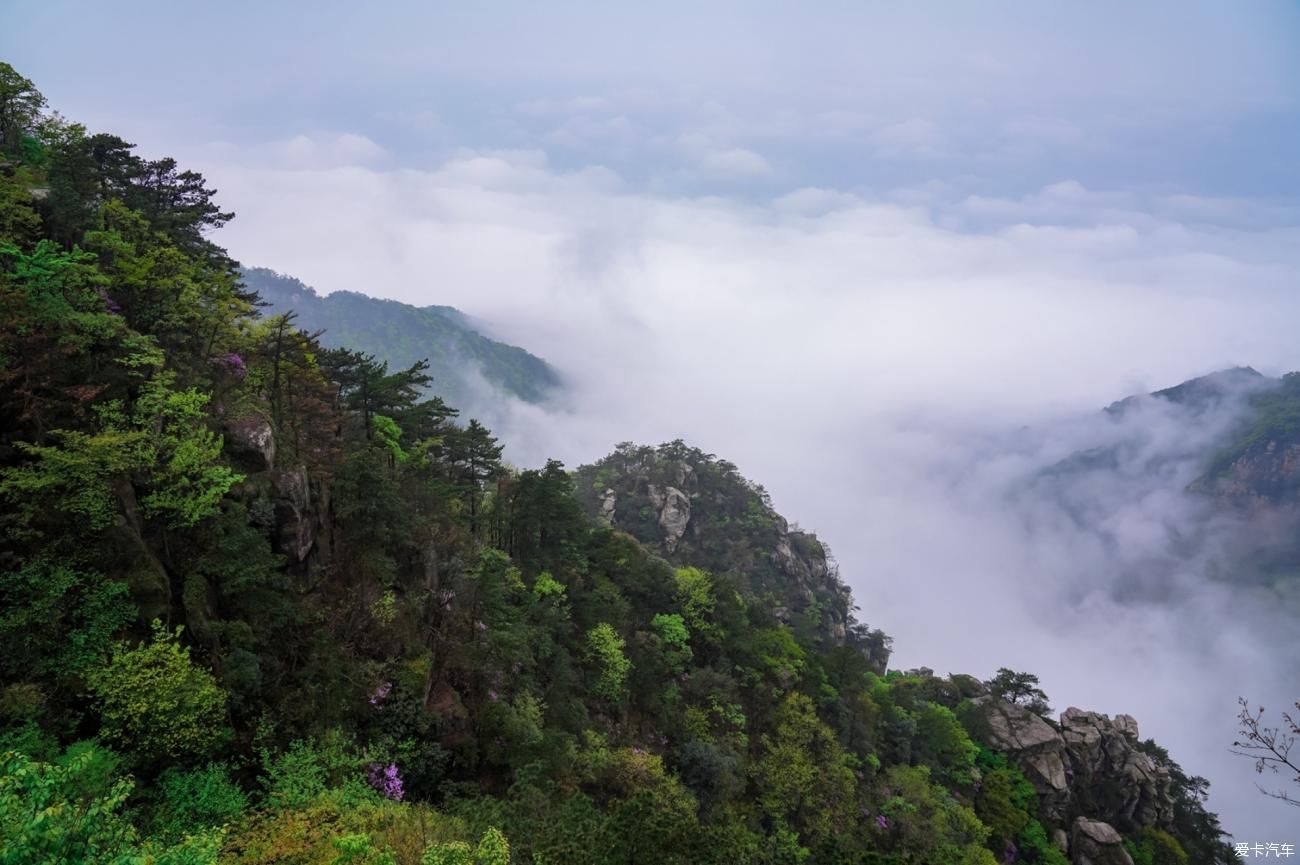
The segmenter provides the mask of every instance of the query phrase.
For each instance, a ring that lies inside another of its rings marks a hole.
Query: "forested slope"
[[[467,317],[452,307],[437,306],[420,307],[350,291],[337,291],[323,297],[298,280],[263,268],[243,268],[240,279],[266,303],[269,314],[295,313],[293,323],[299,329],[320,333],[320,343],[331,348],[349,348],[370,353],[394,367],[406,367],[423,359],[429,363],[429,392],[460,406],[511,396],[530,402],[542,402],[562,385],[559,376],[548,364],[521,348],[496,341],[478,332]]]
[[[1202,809],[1203,780],[1188,777],[1129,720],[1071,712],[1053,721],[1032,676],[1007,671],[992,681],[885,671],[889,638],[858,623],[826,550],[814,536],[791,530],[735,468],[677,443],[656,449],[625,448],[575,476],[554,461],[537,470],[508,470],[491,432],[425,392],[424,364],[397,369],[348,348],[326,349],[282,315],[266,316],[211,232],[229,219],[199,175],[48,114],[33,85],[0,63],[0,862],[173,863],[984,863],[1098,861],[1199,862],[1224,855],[1215,819]]]

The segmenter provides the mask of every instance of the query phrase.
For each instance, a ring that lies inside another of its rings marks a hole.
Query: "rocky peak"
[[[1128,715],[1109,716],[1072,707],[1061,714],[1058,725],[1022,707],[987,695],[972,700],[981,721],[981,737],[989,747],[1004,753],[1019,766],[1040,796],[1040,817],[1050,825],[1065,827],[1073,821],[1072,850],[1082,833],[1098,849],[1074,861],[1101,864],[1128,860],[1116,858],[1102,837],[1119,829],[1128,833],[1144,827],[1171,829],[1174,813],[1170,769],[1139,749],[1137,720]]]
[[[849,589],[843,584],[823,543],[814,534],[793,528],[773,507],[764,488],[745,479],[734,465],[678,441],[656,447],[621,445],[608,458],[576,470],[577,497],[590,515],[629,534],[668,557],[674,564],[698,567],[733,579],[742,593],[770,598],[777,618],[793,626],[806,626],[811,615],[818,620],[813,624],[830,644],[842,644],[850,639],[852,602]],[[877,633],[872,661],[883,673],[889,639]]]

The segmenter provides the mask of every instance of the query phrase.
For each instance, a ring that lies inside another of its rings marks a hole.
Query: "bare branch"
[[[1300,757],[1292,757],[1291,753],[1300,733],[1300,727],[1291,713],[1282,713],[1283,724],[1275,727],[1266,726],[1263,722],[1264,707],[1252,712],[1249,703],[1243,698],[1238,698],[1241,709],[1238,718],[1242,739],[1234,742],[1231,753],[1254,760],[1257,773],[1284,771],[1293,775],[1292,782],[1300,786]],[[1269,790],[1257,784],[1260,790],[1266,795],[1300,808],[1300,798],[1286,790]],[[1296,709],[1300,711],[1300,702],[1296,702]]]

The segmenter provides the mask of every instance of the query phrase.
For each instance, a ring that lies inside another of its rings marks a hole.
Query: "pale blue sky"
[[[672,193],[773,191],[810,185],[871,191],[938,181],[983,194],[1020,194],[1066,178],[1088,186],[1290,198],[1300,193],[1300,5],[1291,2],[889,3],[826,2],[814,4],[755,2],[624,4],[572,3],[90,3],[59,0],[10,0],[0,34],[0,53],[35,80],[65,114],[174,150],[214,139],[247,143],[311,132],[363,133],[403,165],[430,165],[458,149],[544,149],[554,166],[607,165],[629,180]]]

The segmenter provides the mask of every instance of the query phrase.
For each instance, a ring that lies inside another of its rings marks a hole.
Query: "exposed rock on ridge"
[[[888,638],[853,622],[850,589],[841,581],[825,546],[815,535],[793,528],[773,508],[765,490],[741,477],[735,466],[678,441],[655,448],[621,444],[615,453],[597,463],[577,469],[577,496],[588,513],[658,550],[676,565],[698,567],[732,579],[745,594],[770,597],[776,618],[795,627],[812,626],[829,644],[852,642],[865,646],[875,668],[883,674],[888,653]]]
[[[1057,726],[1018,705],[986,696],[971,701],[982,715],[985,743],[1015,760],[1040,795],[1041,818],[1054,824],[1067,825],[1071,820],[1086,819],[1129,833],[1148,826],[1166,830],[1171,828],[1175,810],[1169,769],[1138,748],[1138,722],[1129,715],[1108,716],[1075,708],[1065,710]],[[1098,863],[1113,861],[1109,859],[1088,859]]]
[[[1123,846],[1120,834],[1109,824],[1080,817],[1075,820],[1071,836],[1072,861],[1073,865],[1133,865],[1133,860]]]

